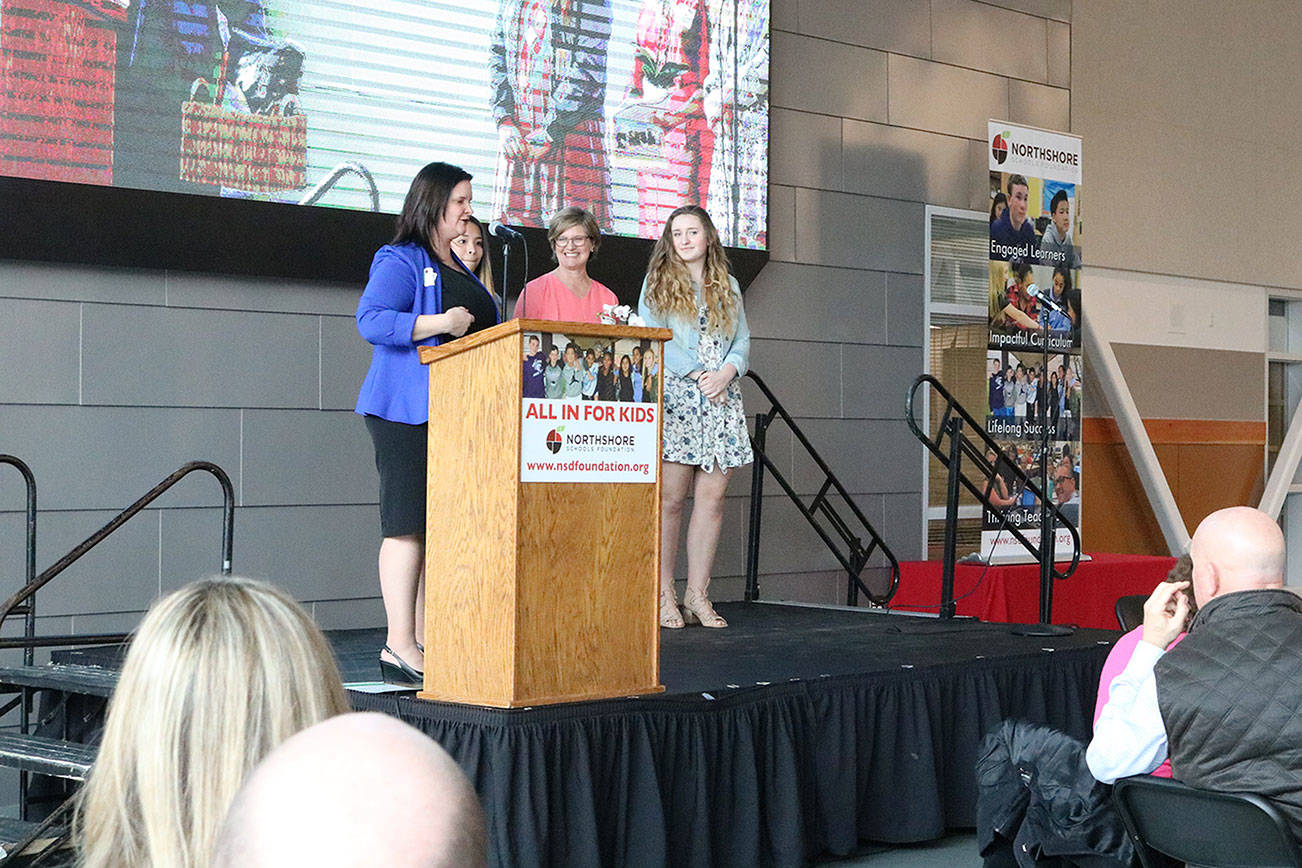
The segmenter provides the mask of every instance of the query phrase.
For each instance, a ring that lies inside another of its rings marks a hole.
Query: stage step
[[[84,780],[94,760],[97,750],[95,746],[86,745],[38,736],[13,733],[0,733],[0,765],[45,775],[80,781]]]
[[[38,827],[40,823],[0,817],[0,847],[5,855],[10,853],[17,844],[25,839]],[[23,851],[28,855],[33,855],[42,851],[65,834],[66,827],[56,825],[47,830]],[[70,846],[71,841],[64,841],[61,846],[66,847]]]
[[[107,697],[111,695],[119,677],[119,672],[95,666],[64,664],[41,666],[0,667],[0,692],[13,692],[22,687],[51,690],[58,690],[71,694],[89,695]]]

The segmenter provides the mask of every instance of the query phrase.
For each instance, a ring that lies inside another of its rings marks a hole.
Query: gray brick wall
[[[923,366],[924,205],[987,209],[985,123],[990,117],[1057,129],[1070,128],[1070,2],[978,2],[967,0],[773,0],[770,261],[745,298],[754,337],[753,363],[901,559],[923,558],[920,448],[903,423],[905,390]],[[768,485],[761,555],[763,595],[841,603],[844,583],[835,562],[797,512]],[[729,511],[717,566],[719,597],[741,594],[749,479],[740,477],[729,491],[736,507]],[[822,478],[779,431],[771,439],[769,453],[802,492],[815,492]],[[752,409],[758,408],[757,394],[747,391]]]
[[[745,297],[754,336],[753,365],[799,418],[825,458],[903,559],[922,557],[919,451],[902,422],[904,387],[923,368],[923,204],[984,208],[985,120],[990,117],[1061,129],[1070,125],[1070,0],[773,0],[770,262]],[[230,471],[237,489],[236,571],[281,582],[329,628],[382,624],[373,562],[378,534],[370,442],[350,409],[369,357],[350,319],[359,287],[308,285],[220,276],[0,262],[0,448],[30,462],[41,486],[40,567],[44,567],[187,459],[212,459]],[[210,479],[188,479],[51,587],[41,603],[48,631],[129,628],[156,594],[218,568],[219,495]],[[765,596],[837,602],[843,585],[835,561],[772,484],[767,490],[762,567]],[[733,481],[716,570],[715,597],[738,597],[742,589],[749,472]],[[0,581],[15,587],[23,571],[22,492],[16,473],[0,467]],[[770,453],[803,491],[817,487],[817,476],[780,429],[771,436]]]

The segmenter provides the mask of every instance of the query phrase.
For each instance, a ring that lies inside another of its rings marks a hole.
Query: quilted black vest
[[[1155,669],[1159,708],[1166,728],[1174,777],[1192,786],[1219,791],[1255,793],[1273,801],[1289,821],[1296,835],[1302,838],[1302,598],[1284,589],[1240,591],[1212,599],[1198,614],[1186,639],[1160,658]]]

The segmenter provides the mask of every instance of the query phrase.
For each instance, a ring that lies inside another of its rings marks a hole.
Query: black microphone
[[[489,234],[500,238],[509,239],[523,240],[522,234],[495,220],[490,223],[488,228]]]
[[[1067,313],[1062,304],[1054,299],[1051,293],[1042,293],[1037,285],[1033,283],[1027,287],[1027,293],[1029,297],[1037,300],[1051,309],[1061,313]]]

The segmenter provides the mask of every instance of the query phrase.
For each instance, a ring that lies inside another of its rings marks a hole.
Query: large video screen
[[[84,0],[0,0],[0,175],[396,213],[415,170],[436,158],[461,165],[474,175],[477,214],[513,225],[542,226],[557,208],[574,203],[592,210],[605,230],[630,237],[657,237],[669,210],[688,202],[708,208],[729,247],[766,248],[769,31],[769,0],[466,0],[456,3],[404,0]]]

